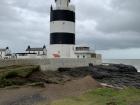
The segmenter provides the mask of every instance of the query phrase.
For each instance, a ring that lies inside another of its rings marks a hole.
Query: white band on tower
[[[70,0],[55,0],[56,4],[56,9],[53,9],[53,7],[51,7],[51,12],[50,23],[51,21],[50,26],[50,44],[75,44],[75,13],[74,9],[71,8],[71,6],[69,6]]]

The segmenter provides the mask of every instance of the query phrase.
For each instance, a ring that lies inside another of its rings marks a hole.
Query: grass
[[[39,70],[39,66],[25,65],[20,65],[16,66],[18,65],[12,65],[14,66],[2,67],[0,69],[0,88],[2,88],[6,86],[17,85],[21,85],[25,83],[26,81],[22,79],[16,79],[19,78],[26,78],[32,74],[34,72]]]
[[[109,88],[102,88],[88,92],[87,93],[82,95],[83,96],[76,97],[72,97],[66,98],[62,100],[58,100],[51,103],[53,104],[50,105],[140,105],[140,89],[131,88],[127,88],[122,90],[118,90]]]

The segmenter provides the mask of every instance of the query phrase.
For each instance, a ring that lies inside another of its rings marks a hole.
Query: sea
[[[103,63],[111,63],[120,64],[133,65],[138,71],[139,73],[140,71],[140,59],[105,59],[104,58]]]

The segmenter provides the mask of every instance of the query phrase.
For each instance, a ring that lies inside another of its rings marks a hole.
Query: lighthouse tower
[[[70,4],[70,0],[55,0],[55,2],[56,6],[51,6],[50,15],[50,43],[49,47],[47,51],[47,57],[50,58],[67,58],[82,59],[89,60],[87,59],[92,59],[94,61],[96,59],[100,60],[101,62],[101,58],[100,54],[96,54],[94,50],[91,50],[89,46],[85,45],[76,45],[75,40],[75,6]],[[86,62],[88,61],[83,61]]]
[[[50,45],[48,51],[48,57],[51,58],[57,58],[55,57],[64,58],[74,58],[74,53],[75,37],[75,7],[72,5],[70,5],[70,0],[55,0],[56,5],[55,7],[51,6],[50,15]]]

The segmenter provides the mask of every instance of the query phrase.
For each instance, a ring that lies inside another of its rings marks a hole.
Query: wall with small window
[[[47,55],[47,50],[42,50],[44,51],[26,51],[26,53],[35,53],[39,56],[42,55]]]
[[[89,54],[76,54],[77,58],[80,58],[78,59],[83,58],[83,59],[86,58],[91,58]]]
[[[75,50],[78,51],[89,51],[91,49],[88,47],[76,47]]]
[[[6,51],[0,51],[0,59],[3,59],[5,57],[6,53]]]

